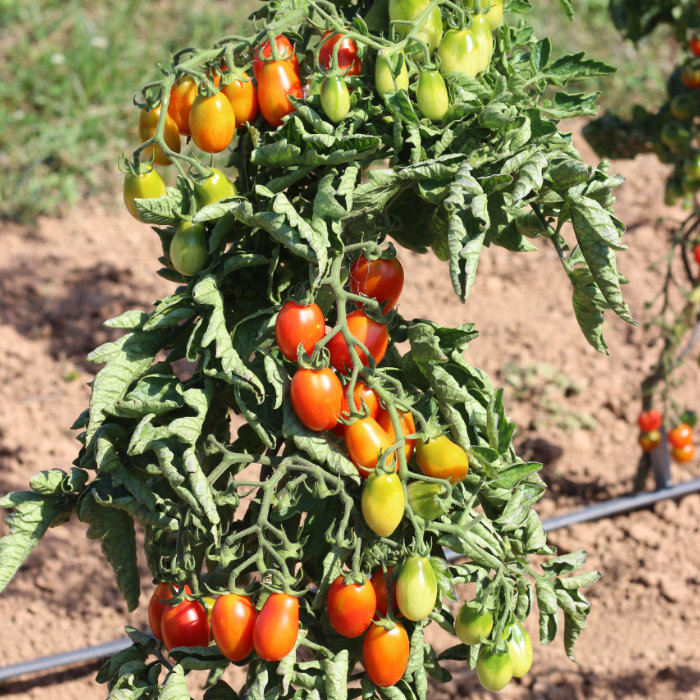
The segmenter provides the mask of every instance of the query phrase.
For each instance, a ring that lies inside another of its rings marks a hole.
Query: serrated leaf
[[[173,667],[166,677],[161,691],[159,696],[160,700],[182,700],[190,697],[184,673],[182,666],[178,664]]]
[[[146,223],[161,225],[177,226],[187,209],[188,203],[179,189],[167,187],[165,194],[158,198],[136,199],[134,201],[135,206],[141,220]]]

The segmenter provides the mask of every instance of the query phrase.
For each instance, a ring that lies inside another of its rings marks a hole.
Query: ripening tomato
[[[641,412],[638,417],[638,426],[642,432],[649,432],[660,429],[662,422],[662,415],[657,409],[651,409],[650,410]]]
[[[437,578],[431,563],[427,557],[411,556],[404,562],[398,575],[396,587],[396,596],[399,609],[406,618],[415,622],[426,618],[435,607],[438,590]]]
[[[672,450],[672,456],[675,461],[680,463],[684,463],[690,461],[694,457],[695,449],[693,444],[689,443],[681,447],[674,447]]]
[[[284,356],[292,362],[297,362],[297,349],[300,343],[306,353],[311,356],[317,342],[323,338],[325,333],[325,321],[323,313],[318,305],[314,303],[306,306],[299,305],[293,301],[288,301],[283,305],[278,314],[275,324],[275,336],[278,347]]]
[[[282,124],[283,118],[295,110],[287,96],[302,98],[302,87],[299,77],[290,60],[281,60],[264,63],[260,70],[258,80],[258,100],[260,110],[264,118],[271,126],[276,127]]]
[[[227,658],[233,661],[242,661],[253,651],[253,634],[258,613],[249,597],[233,593],[229,593],[219,597],[214,604],[211,614],[211,627],[212,635],[220,652]]]
[[[405,507],[405,499],[402,485],[397,473],[388,473],[380,474],[372,473],[367,479],[361,497],[361,510],[368,527],[379,536],[388,537],[394,532],[402,520]]]
[[[123,188],[123,194],[125,205],[134,218],[141,220],[135,205],[135,199],[139,199],[158,198],[166,193],[166,186],[164,181],[158,172],[148,164],[141,164],[139,174],[135,175],[131,172],[126,173]]]
[[[511,661],[508,652],[499,652],[485,648],[479,654],[476,666],[478,676],[481,683],[484,688],[493,692],[497,692],[504,688],[512,680],[513,672]]]
[[[255,651],[264,661],[279,661],[294,648],[298,636],[299,624],[299,603],[296,597],[282,593],[276,593],[269,596],[259,613],[254,627],[253,642]]]
[[[197,86],[193,78],[186,74],[178,79],[171,88],[168,109],[168,113],[176,124],[180,134],[184,136],[190,136],[189,120],[189,116],[193,103],[198,95]]]
[[[290,41],[283,35],[278,35],[275,41],[278,54],[278,60],[289,60],[294,71],[298,76],[299,70],[299,65],[298,58]],[[253,65],[254,78],[259,82],[259,76],[262,67],[268,63],[272,62],[270,41],[268,40],[255,49]],[[262,60],[260,56],[261,52],[263,58],[268,60]]]
[[[396,580],[394,580],[387,589],[387,583],[392,581],[392,576],[393,566],[389,566],[385,572],[380,568],[375,571],[371,578],[371,583],[374,589],[376,598],[376,610],[380,617],[386,617],[388,610],[389,590],[391,591],[392,606],[392,610],[395,615],[398,611],[398,607],[396,595]]]
[[[337,123],[346,118],[350,110],[350,97],[348,89],[342,76],[335,74],[324,77],[321,87],[320,94],[321,106],[325,114],[332,122]]]
[[[208,646],[210,639],[210,629],[207,613],[203,606],[197,601],[185,600],[177,605],[165,607],[162,614],[161,623],[161,630],[163,641],[168,651],[178,647]]]
[[[166,582],[159,583],[151,597],[148,608],[148,618],[151,631],[156,638],[161,641],[163,640],[161,629],[162,616],[165,609],[170,606],[164,602],[172,598],[172,592],[171,585]],[[185,592],[191,595],[191,590],[188,585],[185,585]]]
[[[343,637],[353,638],[362,635],[370,625],[376,610],[376,597],[375,590],[369,580],[365,579],[363,584],[344,584],[343,575],[339,575],[330,586],[327,596],[327,605],[329,621],[334,630]]]
[[[295,373],[290,386],[290,395],[292,406],[299,420],[308,428],[315,431],[330,430],[337,424],[337,420],[342,404],[342,386],[339,379],[329,367],[318,370],[305,368],[300,368]]]
[[[229,101],[233,109],[236,121],[237,127],[241,127],[248,122],[253,122],[258,115],[259,109],[256,88],[252,81],[245,72],[242,72],[230,83],[222,88],[222,91]]]
[[[376,364],[381,362],[388,346],[388,330],[386,326],[370,318],[362,310],[351,312],[347,317],[347,326],[350,333],[368,349]],[[337,333],[327,344],[330,355],[331,364],[339,371],[343,372],[352,370],[352,362],[351,355],[346,342],[341,333]],[[369,362],[363,351],[357,345],[356,347],[359,358],[363,365],[368,366]]]
[[[668,433],[668,442],[675,448],[681,448],[692,443],[693,439],[692,428],[685,423],[681,423]]]
[[[435,7],[418,27],[407,22],[414,22],[428,7],[430,0],[389,0],[389,15],[390,21],[402,21],[394,26],[397,34],[400,38],[404,38],[410,31],[418,39],[426,43],[431,54],[439,45],[443,32],[443,26],[440,8]],[[423,50],[417,51],[414,58],[420,62],[424,57]]]
[[[202,208],[207,205],[236,196],[238,193],[234,183],[229,180],[220,170],[212,168],[209,176],[195,180],[194,193],[198,208]]]
[[[139,137],[142,144],[151,138],[155,135],[160,116],[161,108],[159,106],[149,111],[141,110],[139,118]],[[181,146],[180,133],[176,124],[169,114],[166,114],[164,130],[164,140],[168,148],[172,151],[179,153]],[[167,165],[171,164],[171,160],[166,156],[160,145],[151,145],[144,150],[146,157],[149,158],[153,157],[153,162],[160,165]]]
[[[380,454],[387,451],[394,442],[374,418],[368,417],[366,418],[358,419],[345,427],[344,435],[348,454],[362,477],[366,479],[377,466]],[[393,452],[386,460],[387,467],[395,461],[396,456]]]
[[[681,79],[684,85],[690,89],[697,89],[700,85],[700,67],[691,65],[687,65],[682,68]]]
[[[376,420],[380,410],[379,398],[376,393],[363,382],[359,380],[356,381],[353,393],[353,401],[354,407],[358,412],[362,411],[363,401],[368,412],[368,417],[372,418]],[[342,411],[346,419],[350,414],[350,408],[347,396],[347,386],[343,387]]]
[[[688,45],[689,49],[694,56],[700,57],[700,35],[694,34],[691,38]]]
[[[406,436],[415,433],[415,423],[411,412],[406,412],[398,411],[401,432],[404,437],[404,452],[407,462],[413,454],[415,443],[415,439],[406,439]],[[392,420],[388,410],[382,408],[377,417],[377,422],[387,433],[392,443],[396,442],[396,437]]]
[[[493,50],[493,40],[490,26],[487,17],[483,13],[472,17],[473,22],[471,30],[477,44],[480,61],[479,72],[484,71],[488,69],[491,61]]]
[[[416,455],[418,464],[422,472],[427,476],[435,478],[449,479],[451,483],[456,483],[464,479],[468,472],[469,464],[465,451],[458,445],[450,440],[445,434],[426,442],[419,439],[416,443]]]
[[[332,59],[336,44],[340,41],[340,45],[338,49],[337,57],[338,69],[345,75],[352,76],[361,74],[361,61],[357,55],[357,47],[353,39],[342,34],[334,30],[327,30],[322,37],[322,45],[319,52],[319,65],[325,71],[329,71],[332,67]]]
[[[457,636],[464,644],[471,645],[479,644],[488,638],[493,628],[493,617],[491,611],[479,612],[480,608],[478,604],[474,602],[465,602],[463,606],[461,607],[455,620],[455,632]]]
[[[661,442],[661,433],[657,430],[653,430],[647,433],[641,433],[638,439],[638,442],[644,452],[652,452]]]
[[[395,622],[394,629],[388,630],[378,625],[372,625],[367,634],[363,643],[363,662],[368,678],[376,685],[380,687],[388,687],[397,683],[402,677],[407,667],[410,648],[409,639],[404,627],[401,623]]]
[[[183,275],[192,276],[204,268],[208,260],[208,254],[204,240],[204,225],[200,223],[194,224],[190,221],[182,220],[178,226],[176,232],[171,241],[169,251],[170,258],[174,268]]]
[[[405,57],[401,54],[392,54],[382,49],[377,56],[375,67],[375,87],[379,95],[383,97],[388,93],[398,90],[408,90],[409,81]]]
[[[695,260],[698,265],[700,265],[700,244],[696,244],[693,249],[693,255]]]
[[[503,638],[508,640],[507,644],[508,654],[510,658],[512,669],[513,677],[521,677],[525,676],[532,666],[533,660],[533,650],[531,638],[526,630],[518,622],[512,626],[504,630]]]
[[[433,121],[441,121],[449,109],[449,98],[444,79],[438,70],[423,70],[419,75],[417,86],[417,101],[420,112],[427,118]]]
[[[386,259],[381,258],[370,261],[363,255],[356,259],[351,267],[349,277],[349,287],[351,292],[373,298],[379,302],[385,314],[395,306],[402,291],[404,283],[404,270],[398,258]],[[358,307],[362,304],[357,302]]]
[[[227,97],[220,92],[212,96],[198,96],[193,103],[189,118],[189,125],[193,141],[200,150],[209,153],[219,153],[229,146],[235,133],[236,121],[233,109]]]
[[[696,101],[693,95],[686,93],[679,93],[672,98],[670,102],[669,108],[672,116],[685,122],[694,116],[696,109]]]
[[[477,41],[473,33],[468,29],[450,29],[445,34],[440,44],[438,51],[441,61],[439,70],[443,73],[456,72],[464,74],[470,77],[476,77],[480,69],[482,59],[481,58]]]

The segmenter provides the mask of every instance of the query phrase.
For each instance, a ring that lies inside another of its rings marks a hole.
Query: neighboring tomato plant
[[[292,651],[296,643],[299,630],[299,603],[296,597],[283,593],[273,593],[268,598],[261,609],[255,622],[253,634],[253,643],[255,652],[265,661],[279,661]]]
[[[344,576],[340,574],[330,586],[327,596],[327,606],[329,622],[335,631],[341,636],[351,638],[359,637],[367,630],[374,616],[377,605],[377,601],[374,587],[367,578],[362,584],[345,584],[343,580]]]
[[[692,428],[688,425],[684,423],[681,423],[670,431],[667,438],[672,447],[677,448],[682,448],[692,443],[693,437]]]
[[[400,622],[395,622],[393,629],[386,629],[382,626],[373,624],[367,633],[363,643],[363,663],[369,679],[376,685],[380,687],[387,687],[395,685],[403,676],[408,665],[409,651],[409,640],[405,629]]]
[[[684,463],[690,461],[694,457],[695,451],[694,445],[691,443],[678,447],[674,447],[672,450],[672,456],[674,460],[680,463]]]
[[[231,593],[220,596],[215,602],[211,611],[211,632],[218,648],[225,657],[236,662],[244,660],[253,651],[253,635],[257,617],[257,612],[251,600],[246,596]]]

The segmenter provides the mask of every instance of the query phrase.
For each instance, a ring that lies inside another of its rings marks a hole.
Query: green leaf
[[[190,697],[182,666],[178,664],[173,667],[166,677],[161,692],[159,696],[160,700],[182,700]]]
[[[161,225],[177,226],[184,214],[186,214],[189,204],[179,189],[167,187],[165,194],[157,198],[135,199],[134,203],[140,219],[146,223]]]

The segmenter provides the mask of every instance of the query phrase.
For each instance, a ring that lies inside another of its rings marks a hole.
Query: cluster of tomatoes
[[[682,463],[690,461],[694,456],[695,452],[692,427],[686,423],[682,422],[668,432],[667,440],[671,448],[671,455],[676,462]],[[640,413],[638,420],[638,425],[640,429],[639,443],[643,451],[650,452],[657,448],[661,443],[662,438],[660,430],[662,426],[663,420],[661,413],[654,409]]]

